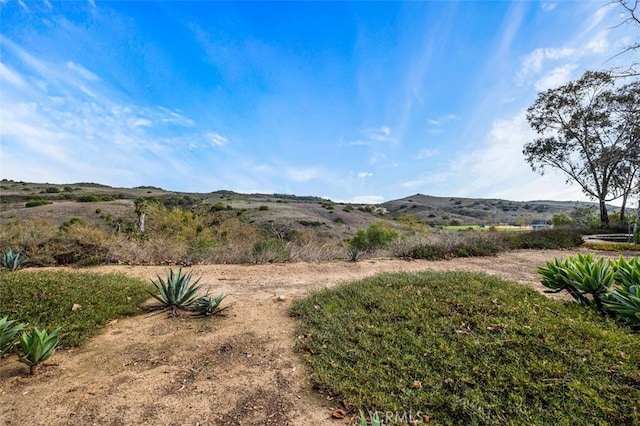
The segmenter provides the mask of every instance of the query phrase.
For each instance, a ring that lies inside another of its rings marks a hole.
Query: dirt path
[[[201,283],[214,294],[227,293],[226,304],[232,304],[227,317],[201,320],[181,318],[167,319],[164,314],[146,315],[111,322],[102,333],[81,348],[58,351],[37,377],[28,377],[26,367],[10,357],[0,361],[0,424],[13,425],[307,425],[347,424],[330,418],[332,409],[336,405],[313,390],[305,375],[303,362],[293,349],[295,338],[295,322],[287,315],[291,301],[311,291],[383,272],[432,270],[466,270],[490,273],[540,289],[536,268],[555,257],[565,257],[573,253],[564,251],[515,251],[492,258],[474,258],[443,261],[366,260],[355,263],[348,262],[275,264],[250,266],[232,265],[210,265],[193,267],[194,276],[203,276]],[[119,272],[146,279],[165,274],[165,267],[104,266],[90,269],[97,272]]]

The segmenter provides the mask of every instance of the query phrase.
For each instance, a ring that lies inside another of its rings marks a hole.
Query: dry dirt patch
[[[226,317],[201,319],[167,318],[165,314],[145,315],[111,322],[101,334],[80,348],[58,351],[36,377],[29,377],[25,366],[10,357],[0,361],[0,424],[81,425],[278,425],[337,424],[329,417],[336,404],[315,392],[306,377],[301,357],[294,352],[295,322],[287,313],[292,299],[302,297],[310,291],[384,272],[435,270],[465,270],[486,272],[541,289],[535,268],[556,257],[565,257],[574,253],[566,251],[514,251],[491,258],[473,258],[442,261],[367,260],[359,262],[300,263],[245,266],[239,265],[205,265],[192,268],[196,277],[202,275],[201,284],[213,294],[226,293],[225,304],[233,304]],[[166,270],[162,267],[104,266],[90,269],[95,272],[119,272],[150,280]]]

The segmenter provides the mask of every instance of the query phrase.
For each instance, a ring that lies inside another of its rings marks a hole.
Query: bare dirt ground
[[[192,268],[196,277],[202,275],[201,283],[215,295],[222,293],[228,295],[224,303],[232,305],[225,317],[194,319],[186,317],[167,318],[166,314],[148,314],[111,322],[102,333],[80,348],[57,351],[36,377],[28,377],[28,368],[11,356],[0,361],[0,425],[315,425],[348,424],[348,420],[333,420],[330,413],[340,405],[315,392],[306,377],[303,359],[294,351],[296,323],[288,314],[292,299],[303,297],[311,291],[385,272],[431,270],[465,270],[489,273],[542,290],[535,270],[549,260],[574,254],[567,251],[513,251],[489,258],[473,258],[444,261],[365,260],[355,263],[344,262],[275,264],[248,266],[236,265],[205,265]],[[155,278],[156,274],[164,275],[165,267],[121,266],[104,266],[90,269],[96,272],[120,272],[145,279]]]

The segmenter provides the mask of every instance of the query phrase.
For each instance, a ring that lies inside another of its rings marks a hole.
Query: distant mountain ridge
[[[444,197],[416,194],[374,205],[363,203],[342,203],[315,196],[301,196],[290,194],[243,194],[228,190],[220,190],[207,193],[193,193],[169,191],[153,186],[140,186],[132,188],[112,187],[98,183],[84,182],[69,184],[56,184],[20,182],[4,179],[0,183],[0,212],[12,212],[23,211],[28,215],[36,213],[24,211],[26,202],[38,198],[53,203],[67,201],[80,201],[83,197],[94,196],[115,200],[134,200],[138,198],[158,199],[166,205],[187,207],[199,202],[214,204],[223,203],[234,208],[244,208],[248,206],[264,204],[269,206],[272,214],[262,213],[270,220],[278,220],[277,211],[284,212],[291,217],[303,217],[303,221],[316,220],[328,222],[342,220],[354,226],[361,226],[370,221],[365,218],[371,216],[372,220],[410,215],[433,225],[524,224],[549,221],[555,213],[571,213],[575,208],[595,207],[595,203],[566,201],[540,200],[522,202],[496,199]],[[360,213],[360,219],[344,213],[349,211],[348,205]],[[611,211],[616,211],[617,207],[611,207]]]
[[[447,221],[454,224],[493,224],[506,223],[513,224],[539,222],[551,220],[555,213],[571,213],[577,208],[597,207],[595,203],[576,201],[564,201],[540,200],[523,202],[498,199],[493,199],[431,196],[419,193],[396,200],[389,201],[381,204],[390,214],[396,215],[409,214],[419,218],[424,218],[443,223]],[[611,207],[611,211],[617,211],[616,207]]]

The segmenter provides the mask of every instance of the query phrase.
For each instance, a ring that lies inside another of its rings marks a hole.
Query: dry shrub
[[[472,231],[448,231],[444,230],[412,235],[402,238],[393,244],[391,250],[394,256],[434,260],[455,257],[484,256],[491,256],[510,248],[510,233],[502,232]]]
[[[47,241],[54,237],[58,232],[58,227],[48,221],[42,220],[35,220],[21,221],[15,220],[3,224],[0,228],[0,246],[4,249],[12,248],[16,251],[23,252],[32,258],[37,252],[42,242]]]
[[[290,242],[289,246],[291,250],[291,261],[300,261],[317,262],[341,258],[345,257],[346,249],[342,243],[334,238],[319,235],[315,232],[310,230],[299,232],[298,237],[294,242]]]
[[[183,242],[167,236],[159,235],[154,235],[142,243],[142,256],[141,263],[150,264],[181,264],[186,262],[187,258],[187,245]]]

